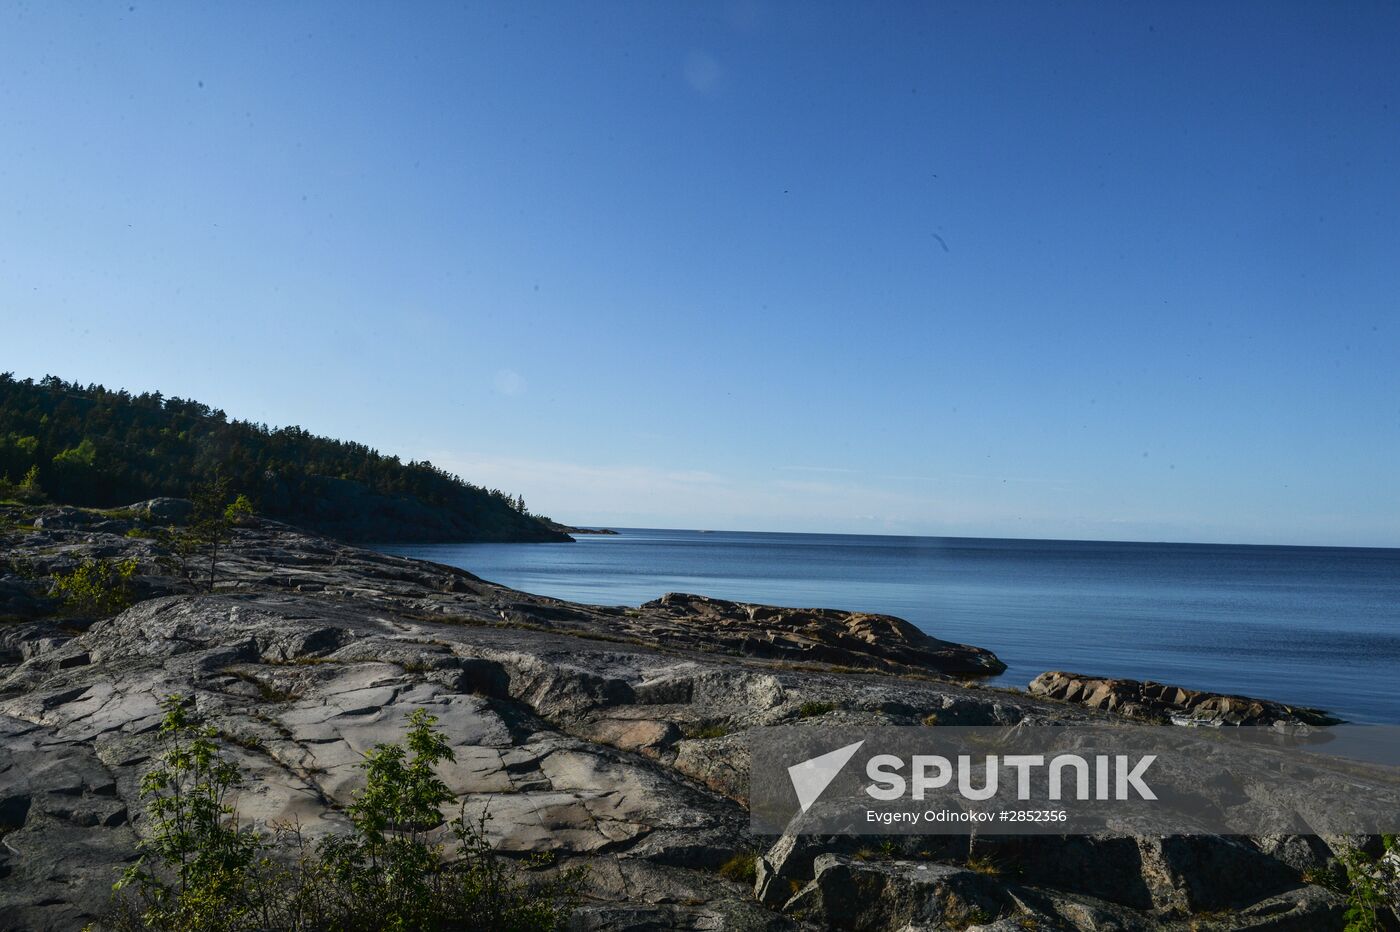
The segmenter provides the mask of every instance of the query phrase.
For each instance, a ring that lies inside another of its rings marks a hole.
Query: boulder
[[[1137,839],[1141,876],[1151,894],[1154,907],[1163,912],[1193,913],[1240,909],[1298,886],[1301,878],[1291,867],[1264,854],[1246,840],[1216,836],[1201,835]]]
[[[181,524],[188,520],[193,512],[193,503],[187,499],[168,497],[159,497],[129,505],[127,510],[150,522],[158,524]]]
[[[33,521],[33,527],[38,529],[53,530],[68,530],[89,527],[101,519],[97,516],[82,509],[66,506],[55,506],[44,509]]]

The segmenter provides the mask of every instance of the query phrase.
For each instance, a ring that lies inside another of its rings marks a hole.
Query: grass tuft
[[[726,879],[733,881],[750,885],[754,884],[756,880],[756,856],[751,852],[738,852],[723,863],[717,872]]]
[[[693,739],[710,739],[723,737],[729,734],[729,729],[726,725],[719,723],[714,723],[703,725],[691,726],[684,729],[683,733],[686,738]]]

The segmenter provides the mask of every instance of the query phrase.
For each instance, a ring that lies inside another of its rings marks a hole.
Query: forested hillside
[[[223,474],[234,491],[246,494],[262,514],[351,540],[569,540],[524,511],[524,501],[498,490],[480,488],[426,462],[403,462],[361,444],[316,436],[298,427],[275,428],[229,418],[224,412],[195,401],[149,393],[139,395],[47,377],[37,382],[0,373],[0,493],[11,493],[21,485],[41,491],[52,502],[108,508],[158,496],[189,497],[195,485]]]

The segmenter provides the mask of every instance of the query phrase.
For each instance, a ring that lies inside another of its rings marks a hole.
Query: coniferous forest
[[[36,382],[0,372],[0,498],[22,486],[56,503],[106,508],[162,496],[190,498],[196,486],[221,476],[266,516],[351,540],[569,540],[545,520],[527,513],[521,497],[476,486],[427,462],[405,462],[358,443],[319,437],[297,426],[276,428],[230,418],[223,411],[192,400],[78,384],[50,376]]]

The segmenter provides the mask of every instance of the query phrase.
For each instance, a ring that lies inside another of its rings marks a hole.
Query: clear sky
[[[242,417],[360,440],[524,495],[530,507],[570,522],[716,528],[1400,546],[1400,4],[1382,3],[483,4],[3,3],[0,15],[0,369],[194,397]]]

